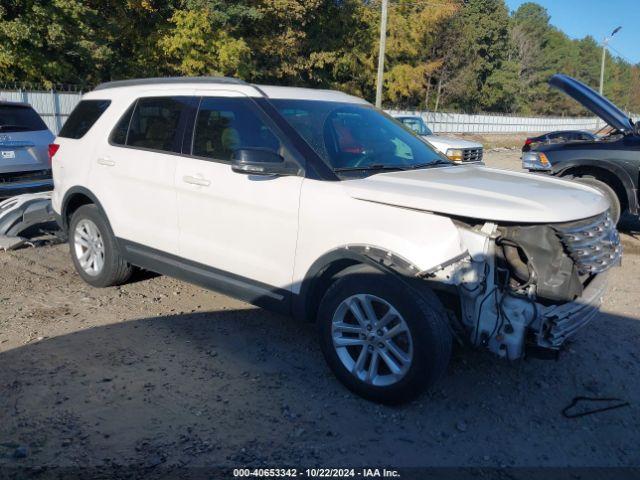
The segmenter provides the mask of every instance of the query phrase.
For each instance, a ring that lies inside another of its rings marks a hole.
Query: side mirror
[[[298,172],[298,168],[285,161],[283,157],[276,152],[268,149],[258,148],[243,148],[233,151],[231,167],[233,172],[250,175],[277,175],[281,176],[288,175],[296,175]]]

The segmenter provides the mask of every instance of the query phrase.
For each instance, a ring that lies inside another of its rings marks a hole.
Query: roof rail
[[[230,84],[239,84],[246,85],[246,82],[238,79],[227,77],[206,77],[163,77],[147,78],[123,80],[113,81],[100,84],[93,90],[103,90],[113,88],[133,86],[150,85],[177,83],[207,83]]]
[[[15,101],[7,100],[0,98],[0,105],[4,106],[25,107],[31,107],[31,105],[27,102]]]

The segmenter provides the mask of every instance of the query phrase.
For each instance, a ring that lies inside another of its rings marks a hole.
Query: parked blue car
[[[29,104],[14,102],[0,101],[0,199],[26,193],[38,192],[52,190],[53,184],[48,149],[54,140],[54,136],[41,118]]]

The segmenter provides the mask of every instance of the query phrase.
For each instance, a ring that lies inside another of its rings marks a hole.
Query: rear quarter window
[[[83,100],[75,108],[63,126],[58,136],[67,138],[78,139],[82,138],[91,128],[100,117],[106,110],[110,104],[110,100]]]
[[[110,142],[115,145],[166,152],[177,153],[181,152],[185,115],[194,99],[186,96],[178,96],[174,97],[148,97],[140,98],[130,107],[117,124],[110,136]]]
[[[47,130],[47,126],[32,107],[23,105],[0,105],[0,132],[13,132],[36,131]]]

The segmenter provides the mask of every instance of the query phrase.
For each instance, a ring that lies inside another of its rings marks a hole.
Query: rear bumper
[[[582,296],[573,301],[562,305],[550,307],[545,311],[541,312],[543,321],[543,330],[538,339],[538,346],[557,349],[569,338],[590,322],[597,315],[607,288],[608,270],[595,276],[585,289]]]
[[[53,182],[52,178],[42,178],[40,179],[34,179],[6,182],[0,182],[0,198],[10,197],[27,193],[37,193],[53,190]]]

